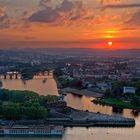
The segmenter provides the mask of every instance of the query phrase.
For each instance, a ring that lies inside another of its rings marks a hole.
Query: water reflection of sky
[[[55,80],[51,77],[53,76],[35,76],[33,80],[23,81],[19,79],[15,80],[14,79],[12,80],[9,79],[3,80],[3,88],[11,89],[12,90],[16,89],[17,90],[30,90],[38,93],[42,95],[49,95],[47,94],[54,95],[58,95],[58,92]],[[47,79],[46,83],[43,83],[43,79],[46,78],[47,78]]]
[[[98,112],[106,114],[113,114],[124,115],[126,117],[137,117],[135,118],[139,117],[140,113],[136,111],[133,111],[129,109],[124,109],[113,107],[108,106],[104,106],[97,104],[95,104],[91,102],[93,98],[88,97],[84,96],[78,96],[70,94],[66,94],[68,95],[65,97],[66,102],[67,100],[68,106],[71,106],[77,109],[84,110],[92,111],[94,112]]]

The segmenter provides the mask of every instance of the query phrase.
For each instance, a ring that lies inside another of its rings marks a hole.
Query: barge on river
[[[64,127],[62,126],[26,126],[16,125],[18,126],[6,127],[1,127],[0,130],[0,136],[53,136],[51,137],[55,136],[59,136],[61,137],[63,135],[64,131]]]

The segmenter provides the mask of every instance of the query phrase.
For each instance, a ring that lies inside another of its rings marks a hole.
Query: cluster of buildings
[[[102,58],[98,57],[80,57],[78,62],[73,60],[73,61],[65,63],[65,66],[61,69],[63,73],[63,75],[62,77],[70,80],[73,79],[78,79],[82,81],[83,85],[83,87],[85,87],[91,90],[100,91],[105,91],[112,88],[112,87],[111,83],[117,81],[128,81],[136,78],[139,79],[140,79],[140,56],[139,58],[113,57],[106,57]],[[129,88],[125,88],[124,86],[124,92],[129,91],[127,92],[132,91],[133,94],[135,89],[136,88],[131,87]]]
[[[111,83],[115,81],[130,80],[135,78],[140,79],[140,59],[139,55],[125,55],[120,55],[116,56],[110,55],[107,56],[102,54],[98,55],[94,52],[90,52],[85,50],[80,51],[78,50],[69,50],[69,54],[67,50],[59,49],[60,50],[54,49],[25,49],[19,50],[21,49],[9,50],[11,49],[7,50],[0,50],[0,74],[17,68],[17,66],[21,68],[29,64],[32,66],[35,66],[41,68],[59,69],[62,72],[61,77],[69,80],[78,79],[82,81],[83,87],[87,88],[90,90],[102,91],[106,91],[107,89],[111,89]]]

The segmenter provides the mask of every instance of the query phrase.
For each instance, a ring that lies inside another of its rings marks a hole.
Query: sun
[[[111,42],[108,42],[108,45],[111,46],[113,45],[113,42],[109,41]]]

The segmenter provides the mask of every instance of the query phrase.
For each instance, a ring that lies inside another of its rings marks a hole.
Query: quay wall
[[[24,120],[20,121],[16,121],[15,124],[22,125],[28,125],[43,124],[44,126],[47,125],[55,125],[67,127],[134,127],[135,125],[135,120],[133,119],[120,120],[110,120],[112,121],[108,120],[109,121],[105,120],[75,120],[67,118],[48,118],[48,119],[41,121],[36,120],[32,121],[22,121]]]

